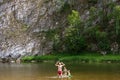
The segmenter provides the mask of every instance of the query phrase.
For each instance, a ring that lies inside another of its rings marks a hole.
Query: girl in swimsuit
[[[58,77],[61,78],[62,78],[62,67],[66,65],[62,62],[58,62],[60,61],[56,62],[55,66],[59,67],[58,68]]]

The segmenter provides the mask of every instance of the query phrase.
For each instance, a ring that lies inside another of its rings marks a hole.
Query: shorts
[[[62,71],[58,71],[58,75],[62,75]]]

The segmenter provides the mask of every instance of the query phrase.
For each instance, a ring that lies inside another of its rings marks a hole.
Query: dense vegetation
[[[67,19],[66,24],[68,25],[61,28],[64,28],[62,32],[60,31],[61,29],[59,28],[55,28],[53,31],[53,29],[46,32],[46,38],[50,38],[53,42],[53,52],[62,52],[69,53],[78,54],[85,51],[94,52],[99,52],[103,54],[104,55],[107,53],[114,53],[118,54],[119,53],[119,49],[120,39],[119,41],[120,35],[120,7],[117,3],[110,0],[108,2],[103,0],[97,2],[97,0],[88,0],[88,4],[92,4],[92,7],[91,5],[87,7],[87,11],[82,14],[76,9],[76,11],[73,4],[70,4],[66,2],[63,7],[59,12],[60,13],[64,13],[69,12],[71,13],[67,13]],[[64,25],[61,22],[60,26],[61,25],[60,27]],[[101,6],[96,6],[94,5],[98,5],[101,4]],[[83,18],[82,17],[83,15],[87,17]],[[70,6],[72,5],[73,7]]]
[[[22,62],[50,62],[59,61],[57,60],[65,62],[71,62],[69,63],[73,62],[86,63],[120,63],[120,59],[119,55],[113,55],[111,54],[104,56],[97,53],[96,54],[85,52],[83,54],[77,55],[64,54],[60,53],[62,54],[55,54],[40,56],[27,56],[23,58],[22,57]]]

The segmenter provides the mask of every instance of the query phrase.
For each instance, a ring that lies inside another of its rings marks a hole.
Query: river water
[[[0,80],[120,80],[120,64],[84,64],[70,63],[66,63],[66,67],[71,70],[72,78],[68,78],[58,79],[56,75],[57,73],[57,69],[54,65],[54,63],[42,63],[32,64],[34,63],[28,64],[9,64],[5,63],[5,64],[0,63]]]

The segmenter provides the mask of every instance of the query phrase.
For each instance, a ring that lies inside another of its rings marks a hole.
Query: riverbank
[[[76,55],[62,54],[48,54],[50,55],[38,56],[27,56],[22,58],[21,61],[24,62],[48,62],[53,61],[51,62],[55,61],[59,61],[58,60],[66,62],[72,62],[87,63],[120,63],[120,55],[115,55],[111,54],[105,55],[104,56],[100,54],[86,54]]]

